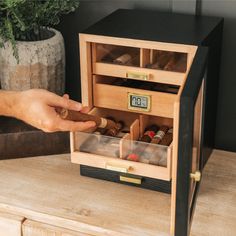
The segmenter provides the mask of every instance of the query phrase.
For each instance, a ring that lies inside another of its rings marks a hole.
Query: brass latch
[[[142,180],[141,178],[136,178],[132,177],[124,176],[121,175],[120,177],[120,181],[130,183],[136,184],[140,185]]]
[[[119,172],[127,173],[131,167],[129,166],[124,166],[113,164],[107,163],[105,167],[106,169]]]
[[[193,181],[199,182],[201,179],[201,172],[199,171],[194,172],[196,173],[190,173],[190,177],[193,179],[195,180]]]
[[[126,74],[126,78],[141,80],[146,80],[146,81],[150,80],[150,74],[143,73],[141,72],[127,72]]]

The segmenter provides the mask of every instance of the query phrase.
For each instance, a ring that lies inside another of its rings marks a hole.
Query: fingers
[[[69,131],[73,132],[80,131],[85,131],[89,129],[94,128],[96,127],[96,123],[93,121],[81,122],[77,122],[66,120],[60,119],[59,116],[57,120],[56,118],[53,123],[52,120],[50,120],[44,121],[42,124],[38,125],[40,129],[41,129],[45,132],[50,132],[65,131]]]
[[[64,108],[71,110],[80,111],[82,108],[82,104],[78,102],[71,100],[67,94],[66,93],[63,97],[57,96],[58,95],[53,96],[52,100],[50,101],[50,105],[53,106]]]
[[[79,111],[82,113],[88,113],[90,111],[89,107],[85,106],[82,106],[81,110]],[[63,97],[64,98],[69,99],[69,95],[68,94],[64,94]]]
[[[85,107],[87,106],[83,107],[80,111],[82,113],[88,113],[90,111],[89,107]]]
[[[69,95],[68,94],[64,94],[63,97],[64,98],[69,99]]]
[[[59,130],[62,131],[73,131],[71,132],[80,131],[85,131],[89,129],[94,128],[96,125],[96,123],[92,121],[82,122],[77,122],[65,120],[61,120],[58,124]]]

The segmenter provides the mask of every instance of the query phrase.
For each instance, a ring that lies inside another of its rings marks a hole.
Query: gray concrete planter
[[[0,48],[0,80],[2,89],[9,90],[25,90],[33,88],[39,88],[46,89],[61,95],[64,93],[65,81],[65,56],[64,41],[62,36],[60,32],[54,29],[49,29],[55,34],[50,38],[45,40],[28,42],[22,41],[17,41],[17,46],[19,54],[19,65],[17,62],[14,56],[13,57],[12,46],[7,41],[4,48]]]

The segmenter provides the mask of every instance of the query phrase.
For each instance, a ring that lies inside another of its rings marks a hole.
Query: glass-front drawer
[[[105,117],[120,117],[115,121],[120,123],[121,117],[123,124],[119,131],[112,133],[108,130],[102,129],[98,129],[91,133],[81,132],[76,132],[72,134],[73,143],[72,158],[72,162],[88,166],[100,168],[126,173],[160,179],[166,180],[170,180],[171,174],[172,139],[173,139],[172,119],[143,115],[132,113],[132,116],[127,116],[128,112],[117,111],[108,109],[94,108],[91,113]]]

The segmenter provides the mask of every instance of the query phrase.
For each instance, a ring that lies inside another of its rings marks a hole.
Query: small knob
[[[193,180],[194,178],[194,181],[199,182],[201,179],[201,172],[199,171],[194,172],[196,173],[191,173],[190,176]]]

